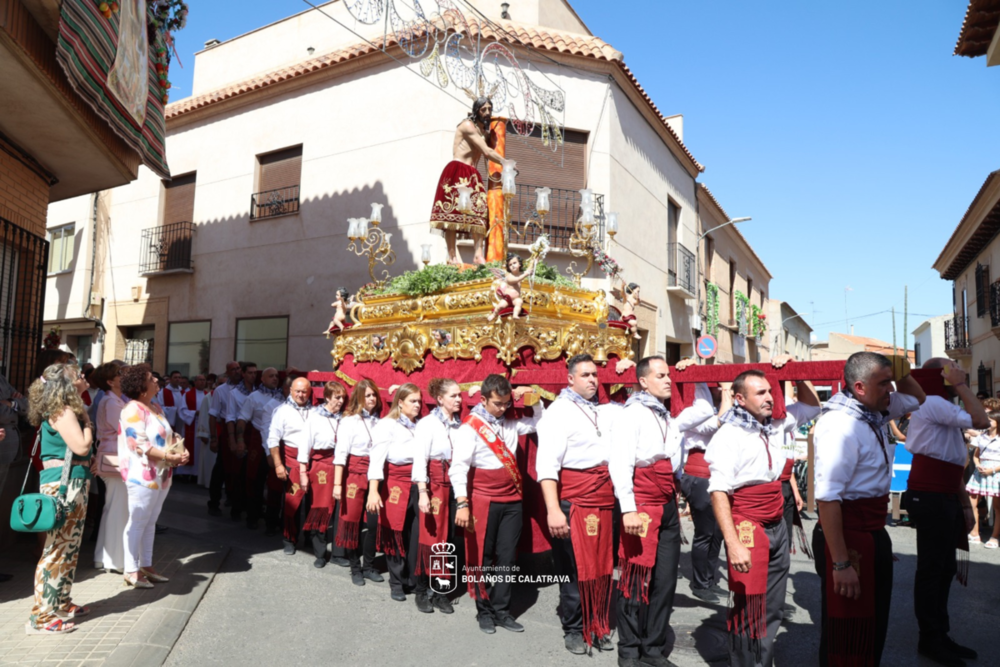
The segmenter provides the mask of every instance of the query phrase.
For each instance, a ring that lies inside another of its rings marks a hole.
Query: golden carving
[[[594,514],[590,514],[585,517],[586,532],[587,536],[598,536],[600,518]]]
[[[754,548],[754,533],[756,526],[752,523],[744,519],[737,527],[740,543],[747,548]]]

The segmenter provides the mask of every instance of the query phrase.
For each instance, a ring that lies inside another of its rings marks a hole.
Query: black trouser
[[[245,451],[243,456],[238,458],[237,465],[237,471],[233,478],[233,497],[229,498],[231,515],[236,518],[247,509],[247,455]]]
[[[716,585],[720,561],[719,557],[723,540],[722,532],[719,528],[712,508],[710,495],[708,491],[709,480],[685,474],[681,479],[681,490],[688,502],[694,524],[694,534],[691,545],[691,557],[693,574],[691,588],[696,589],[706,589]]]
[[[790,553],[787,530],[783,521],[763,526],[763,530],[769,541],[769,556],[766,599],[766,637],[759,639],[759,658],[749,637],[731,634],[729,651],[731,667],[770,667],[773,663],[773,643],[782,621],[790,562]]]
[[[874,539],[875,555],[874,591],[875,595],[875,615],[874,666],[879,666],[887,635],[893,582],[893,564],[891,539],[884,527],[871,533]],[[827,631],[827,601],[825,537],[822,527],[817,525],[813,532],[812,544],[816,571],[820,578],[821,602],[821,633],[819,659],[821,667],[826,667],[828,663],[827,646],[828,642]]]
[[[783,511],[783,520],[786,526],[786,530],[789,540],[789,545],[791,548],[794,532],[794,517],[797,510],[795,498],[790,481],[781,481],[781,487],[784,500]]]
[[[583,633],[583,620],[582,607],[578,584],[578,579],[575,556],[571,539],[567,537],[563,539],[552,539],[552,549],[556,572],[561,577],[568,577],[568,581],[559,583],[560,593],[559,615],[564,635]],[[560,500],[560,506],[568,521],[570,516],[571,504],[568,500]]]
[[[456,575],[456,590],[461,589],[461,573],[465,573],[464,564],[464,537],[460,536],[456,541],[454,519],[457,511],[456,502],[453,490],[449,487],[449,519],[445,540],[455,547],[454,555],[457,568]],[[417,590],[428,593],[429,597],[447,597],[431,590],[430,583],[430,573],[418,576]],[[416,537],[419,546],[419,523],[425,515],[421,514],[418,510],[414,517],[413,525],[411,529]],[[425,571],[428,564],[423,563]]]
[[[956,547],[956,537],[965,527],[964,513],[958,496],[954,494],[919,491],[907,491],[904,495],[910,520],[915,524],[917,532],[917,564],[914,586],[914,609],[921,637],[932,640],[939,639],[950,631],[948,603],[951,584],[957,572]]]
[[[270,456],[270,451],[267,449],[265,455],[259,460],[257,473],[254,479],[247,480],[246,487],[246,508],[248,521],[257,521],[264,515],[264,496],[266,481],[270,468],[269,464]]]
[[[374,562],[376,557],[376,543],[378,524],[378,514],[364,511],[359,532],[359,547],[351,549],[344,548],[345,557],[349,560],[351,573],[362,573],[362,554],[364,558],[363,564],[364,570],[375,570]]]
[[[210,497],[208,505],[213,508],[218,509],[221,504],[223,488],[225,481],[225,471],[223,463],[223,456],[221,452],[218,452],[216,460],[211,473],[209,489]]]
[[[391,592],[403,592],[405,586],[412,586],[417,594],[427,594],[427,583],[426,578],[419,578],[414,575],[418,557],[419,545],[419,530],[414,530],[417,526],[415,520],[419,512],[419,498],[418,485],[414,483],[411,487],[402,532],[402,543],[405,550],[405,556],[385,554],[390,577],[389,581]]]
[[[518,543],[520,539],[523,521],[523,507],[520,501],[513,502],[490,502],[483,548],[483,566],[482,573],[487,576],[497,576],[496,580],[486,585],[488,600],[476,600],[477,614],[499,619],[508,616],[512,589]]]
[[[618,653],[620,657],[636,659],[641,656],[662,656],[667,643],[668,631],[677,581],[677,573],[680,551],[680,527],[675,499],[663,506],[663,515],[659,531],[655,565],[651,571],[648,592],[648,603],[643,602],[642,593],[643,581],[638,577],[634,577],[629,599],[619,592],[617,606],[617,624],[619,636]]]

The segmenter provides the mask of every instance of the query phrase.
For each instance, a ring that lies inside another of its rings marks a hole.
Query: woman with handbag
[[[118,466],[118,432],[120,416],[127,401],[122,395],[119,375],[121,364],[117,362],[110,362],[101,366],[95,371],[98,377],[98,386],[106,393],[97,410],[96,426],[98,439],[96,473],[105,485],[105,498],[100,520],[94,555],[95,568],[123,574],[124,562],[124,532],[128,519],[128,494]]]
[[[60,634],[73,631],[76,626],[68,620],[84,616],[91,610],[72,603],[70,596],[77,566],[84,529],[91,473],[92,427],[81,396],[88,386],[75,365],[55,364],[46,368],[29,389],[29,421],[39,429],[42,469],[40,473],[40,495],[55,498],[56,510],[49,516],[39,514],[39,519],[50,519],[52,528],[45,532],[45,545],[36,569],[34,581],[34,603],[26,629],[27,634]],[[14,511],[19,512],[19,502],[15,501]],[[25,519],[23,504],[20,519]]]
[[[170,424],[161,407],[153,402],[160,388],[148,365],[140,364],[122,369],[119,373],[121,392],[130,399],[121,413],[118,440],[119,468],[127,490],[129,517],[124,530],[125,570],[125,585],[136,588],[152,588],[154,583],[167,583],[169,579],[157,573],[152,564],[152,557],[156,523],[171,484],[173,468],[189,463],[189,453],[182,447],[176,452],[175,436]]]

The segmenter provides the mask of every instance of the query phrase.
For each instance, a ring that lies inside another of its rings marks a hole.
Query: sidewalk
[[[226,557],[229,548],[169,531],[156,537],[155,567],[172,581],[149,590],[137,590],[124,587],[122,575],[104,573],[93,568],[93,544],[85,540],[72,596],[75,603],[91,607],[91,614],[78,620],[77,631],[61,636],[27,636],[24,629],[32,604],[34,567],[33,544],[30,539],[20,541],[0,556],[0,571],[15,575],[12,580],[0,585],[0,665],[44,665],[48,667],[142,665],[159,665],[164,662]]]

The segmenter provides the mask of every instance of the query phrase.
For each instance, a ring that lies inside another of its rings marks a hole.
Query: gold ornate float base
[[[491,281],[481,280],[453,285],[435,294],[418,297],[391,295],[369,297],[352,309],[353,326],[342,332],[335,332],[332,354],[334,370],[350,354],[356,362],[392,360],[393,367],[408,374],[422,367],[428,351],[438,360],[461,359],[481,360],[484,348],[496,348],[500,360],[510,366],[518,359],[520,349],[531,348],[536,359],[551,360],[589,352],[599,364],[606,364],[610,355],[630,360],[634,356],[628,331],[607,325],[608,308],[603,291],[594,292],[572,287],[536,284],[534,289],[523,286],[522,297],[529,312],[515,320],[508,315],[491,322],[487,319],[495,304],[495,291]]]

